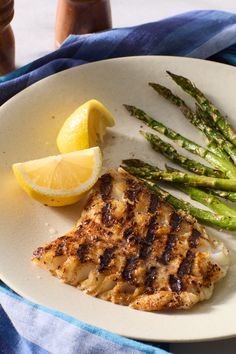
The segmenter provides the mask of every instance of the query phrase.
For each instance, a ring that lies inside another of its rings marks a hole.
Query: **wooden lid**
[[[6,26],[10,23],[13,18],[14,14],[14,0],[1,0],[0,3],[0,28],[2,28]]]

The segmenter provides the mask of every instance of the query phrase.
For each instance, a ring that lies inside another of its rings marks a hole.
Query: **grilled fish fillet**
[[[119,304],[126,305],[139,310],[156,311],[167,309],[188,309],[198,302],[210,298],[215,283],[225,276],[228,268],[228,251],[223,243],[209,239],[205,230],[194,218],[182,211],[177,211],[165,201],[153,194],[138,180],[124,171],[118,171],[113,170],[103,175],[92,190],[78,223],[71,232],[59,238],[43,247],[39,247],[33,254],[33,263],[48,270],[64,282],[79,288],[88,294]]]

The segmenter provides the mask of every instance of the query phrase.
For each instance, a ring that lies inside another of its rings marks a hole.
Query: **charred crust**
[[[134,205],[128,202],[126,206],[126,221],[127,221],[131,220],[134,216]]]
[[[166,245],[164,251],[161,256],[159,260],[162,264],[167,265],[170,261],[172,257],[172,253],[173,249],[175,246],[177,241],[177,237],[176,234],[170,233],[172,234],[169,234]]]
[[[99,272],[103,272],[108,266],[111,261],[112,257],[113,258],[116,247],[111,247],[113,248],[109,248],[105,249],[104,253],[101,255],[99,259],[100,263],[98,269]]]
[[[189,247],[192,248],[196,248],[199,242],[199,238],[201,237],[201,234],[197,229],[193,228],[191,235],[189,238],[188,243],[189,243]]]
[[[135,270],[138,259],[139,258],[135,256],[131,256],[133,257],[128,258],[126,262],[126,264],[122,272],[122,276],[125,281],[132,281],[133,279],[133,271]]]
[[[169,277],[169,284],[172,291],[178,293],[182,291],[182,280],[178,277],[172,274]]]
[[[150,200],[148,210],[148,212],[152,214],[156,212],[160,202],[160,199],[156,194],[152,193],[150,195]]]
[[[157,268],[154,266],[150,267],[146,272],[145,277],[145,287],[152,289],[153,288],[153,284],[156,278],[157,272]]]
[[[132,203],[137,202],[138,200],[139,195],[143,188],[141,184],[135,180],[133,179],[128,178],[126,181],[127,189],[125,193],[126,196],[128,200]]]
[[[124,240],[125,238],[127,240],[133,233],[133,229],[134,228],[130,227],[126,229],[125,229],[123,233]]]
[[[102,223],[106,226],[108,227],[112,225],[112,221],[115,221],[113,220],[112,211],[112,206],[111,202],[107,202],[102,208],[101,213],[102,219]]]
[[[100,193],[103,201],[105,202],[110,198],[112,190],[113,185],[112,184],[113,180],[112,176],[108,173],[109,174],[104,174],[100,179]]]
[[[188,250],[188,251],[185,258],[182,261],[180,265],[178,270],[177,275],[181,278],[185,275],[187,275],[191,273],[194,260],[195,256],[195,254],[190,250]]]
[[[182,216],[178,214],[178,213],[174,211],[171,216],[170,225],[172,229],[172,231],[178,231],[182,220]]]
[[[142,241],[142,245],[139,254],[139,258],[144,259],[146,259],[149,255],[151,252],[153,243],[156,237],[155,230],[156,232],[157,220],[157,215],[155,214],[150,217],[148,227],[146,238]]]
[[[85,243],[84,244],[80,244],[80,245],[76,253],[76,254],[80,261],[82,263],[86,262],[87,258],[87,253],[89,248],[89,244]]]

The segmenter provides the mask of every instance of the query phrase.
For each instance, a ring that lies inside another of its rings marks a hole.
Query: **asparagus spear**
[[[187,202],[177,198],[165,190],[160,188],[153,182],[148,180],[142,179],[148,188],[153,192],[161,196],[165,200],[173,206],[174,208],[183,210],[187,212],[200,221],[208,225],[222,229],[234,231],[236,230],[236,218],[228,216],[221,216],[199,208],[194,207],[194,206]]]
[[[217,196],[228,200],[232,202],[236,202],[236,193],[232,192],[229,192],[217,190],[208,190],[206,189],[207,192]]]
[[[145,168],[139,168],[133,167],[134,171],[139,177],[144,178],[150,180],[158,181],[159,180],[168,182],[179,183],[183,183],[192,186],[196,186],[208,188],[219,189],[229,191],[236,191],[236,179],[226,179],[210,177],[202,176],[191,175],[183,172],[178,172],[156,171],[145,171]]]
[[[183,210],[187,212],[200,221],[206,224],[223,229],[235,231],[236,229],[236,219],[228,216],[221,216],[199,208],[193,206],[187,202],[177,198],[165,190],[161,189],[157,184],[151,181],[144,178],[140,178],[145,184],[153,193],[158,194],[162,198],[172,205],[174,208]],[[122,167],[122,168],[131,174],[139,178],[131,167],[126,166]]]
[[[205,189],[205,190],[208,194],[215,195],[219,197],[224,198],[233,202],[236,202],[236,193],[212,189]],[[138,168],[147,167],[152,170],[154,171],[158,168],[149,164],[138,159],[125,159],[127,160],[123,160],[123,163],[129,167],[134,167]]]
[[[124,163],[126,165],[130,167],[141,168],[148,168],[150,170],[154,171],[159,170],[157,171],[161,170],[157,167],[143,161],[139,159],[126,159],[121,162]]]
[[[149,83],[150,86],[163,97],[178,107],[179,107],[184,116],[195,126],[201,131],[205,134],[209,141],[213,140],[223,148],[229,155],[236,164],[236,148],[232,143],[225,139],[225,137],[211,125],[209,123],[206,118],[206,112],[202,110],[201,106],[197,104],[196,113],[192,112],[192,111],[181,98],[173,94],[171,90],[159,84],[153,83]]]
[[[225,177],[225,173],[221,171],[217,170],[213,170],[213,169],[193,160],[190,159],[178,153],[176,149],[170,144],[166,142],[165,142],[156,135],[145,132],[141,132],[144,137],[149,141],[153,149],[161,153],[170,160],[176,163],[182,167],[185,168],[190,171],[200,175],[204,175],[214,177]]]
[[[203,190],[196,188],[178,184],[174,186],[181,191],[187,194],[191,199],[196,201],[208,207],[214,211],[218,214],[226,216],[235,217],[236,219],[236,210],[230,207],[226,204],[210,193],[208,193]],[[167,170],[171,172],[175,171],[179,171],[169,166],[166,166]]]
[[[205,113],[198,104],[197,106],[196,104],[196,116],[200,118],[199,119],[195,121],[197,125],[196,126],[208,137],[209,141],[216,141],[214,142],[218,144],[218,150],[220,146],[222,151],[222,148],[230,157],[234,163],[235,165],[236,163],[236,148],[231,142],[224,138],[224,137],[219,131],[215,130],[209,126],[207,126],[205,118]]]
[[[215,141],[211,141],[211,142],[207,144],[207,148],[216,155],[222,159],[226,161],[230,162],[230,160],[229,156],[225,153],[226,152],[222,150]]]
[[[203,110],[208,113],[212,120],[225,137],[227,139],[233,143],[236,147],[236,133],[232,127],[222,115],[219,111],[216,106],[214,106],[212,102],[208,100],[204,94],[188,79],[182,76],[177,75],[167,71],[170,76],[181,88],[195,99],[200,105]]]
[[[174,141],[178,143],[178,145],[184,148],[192,153],[197,155],[203,158],[211,164],[215,168],[220,170],[225,173],[227,177],[232,178],[236,178],[236,167],[231,163],[227,160],[222,159],[218,156],[209,150],[202,147],[196,143],[179,134],[170,128],[166,127],[165,125],[158,121],[154,119],[140,109],[134,106],[128,105],[124,105],[130,114],[143,122],[148,126],[161,133],[169,138]]]
[[[190,196],[191,199],[196,201],[208,207],[214,211],[218,214],[226,216],[228,216],[236,218],[236,210],[230,207],[225,203],[221,201],[215,196],[200,189],[195,188],[193,187],[178,185],[177,188],[178,189]]]
[[[150,86],[163,97],[167,99],[170,102],[178,107],[180,107],[179,108],[186,118],[192,122],[196,117],[189,106],[187,106],[185,102],[181,98],[176,95],[173,94],[171,90],[166,87],[156,83],[149,83]]]

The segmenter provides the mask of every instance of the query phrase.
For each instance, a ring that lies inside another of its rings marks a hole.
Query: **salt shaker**
[[[57,14],[56,19],[56,47],[59,47],[64,40],[71,34],[83,34],[92,33],[100,31],[111,28],[112,25],[111,14],[110,0],[58,0]]]
[[[13,32],[10,23],[12,21],[14,14],[14,0],[0,0],[0,75],[4,75],[14,70],[15,68],[15,42]]]

